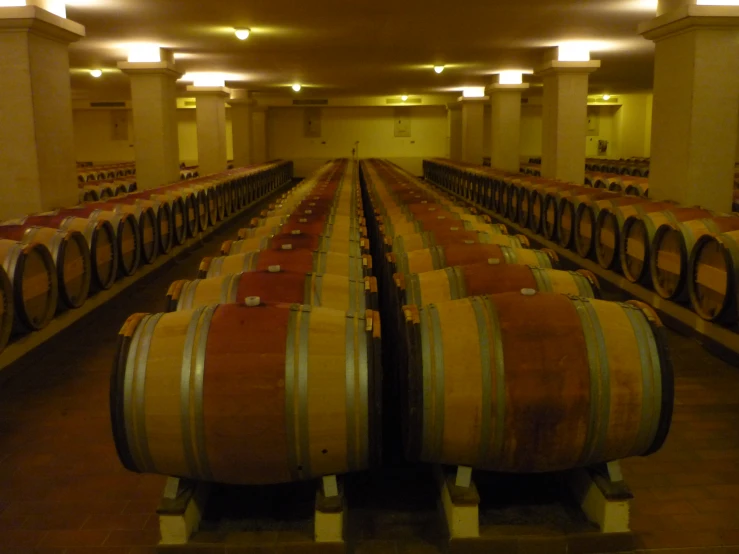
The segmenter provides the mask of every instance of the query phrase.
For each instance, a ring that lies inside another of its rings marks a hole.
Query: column
[[[253,129],[252,114],[253,100],[249,98],[249,91],[241,89],[232,89],[229,103],[231,107],[231,112],[233,143],[234,167],[243,167],[251,164],[252,156]]]
[[[641,35],[655,42],[655,68],[650,180],[650,198],[675,200],[687,206],[697,205],[723,212],[731,211],[733,191],[734,166],[736,159],[739,82],[739,6],[700,6],[674,0],[668,3],[660,2],[660,16],[640,26]]]
[[[55,208],[75,205],[78,201],[70,79],[68,45],[86,35],[83,26],[34,6],[0,8],[0,162],[0,219],[8,219]]]
[[[484,105],[489,99],[487,96],[482,98],[460,98],[462,127],[461,138],[461,157],[462,161],[478,165],[482,165],[483,159],[484,109]]]
[[[542,176],[579,184],[584,182],[586,150],[587,116],[587,103],[589,75],[600,67],[600,61],[590,61],[588,51],[586,56],[588,61],[564,61],[557,48],[550,50],[545,58],[550,58],[534,73],[544,79],[543,101],[542,160]]]
[[[448,114],[448,119],[449,151],[449,158],[456,161],[462,161],[462,114],[461,105],[458,103],[447,104]]]
[[[529,89],[529,84],[493,84],[488,91],[491,101],[491,166],[496,169],[518,173],[520,169],[520,137],[521,115],[521,103],[522,91]]]
[[[159,57],[161,61],[141,62],[119,62],[117,67],[130,77],[134,128],[134,143],[138,189],[144,190],[179,181],[179,143],[176,96],[176,81],[183,75],[175,67],[172,52],[166,49],[159,49]]]
[[[268,110],[267,106],[253,106],[253,126],[252,163],[259,164],[266,162],[268,158],[267,125]]]
[[[196,99],[196,114],[198,145],[198,158],[199,172],[201,176],[209,175],[225,171],[227,167],[226,120],[226,102],[230,96],[229,90],[223,87],[210,87],[188,86],[188,92],[194,95]]]

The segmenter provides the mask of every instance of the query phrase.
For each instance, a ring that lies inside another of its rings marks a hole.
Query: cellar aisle
[[[0,553],[38,552],[43,554],[110,553],[120,554],[153,552],[158,539],[158,522],[155,512],[164,483],[164,477],[135,475],[123,469],[118,462],[111,437],[108,413],[108,383],[118,329],[131,312],[162,310],[166,290],[174,279],[193,278],[202,257],[216,253],[221,241],[234,235],[237,225],[217,231],[204,245],[89,316],[9,369],[0,390]],[[662,451],[648,459],[637,459],[624,462],[624,474],[634,493],[632,526],[640,549],[689,554],[739,552],[739,427],[739,371],[706,353],[696,342],[670,333],[676,376],[676,407],[672,432]],[[403,469],[395,478],[409,482],[408,493],[383,502],[383,507],[363,506],[361,521],[349,528],[356,553],[435,553],[443,541],[435,514],[433,489],[425,484],[424,472]],[[270,552],[280,541],[280,531],[273,533],[273,545],[263,551]],[[213,552],[222,552],[225,547],[214,544]],[[373,483],[360,477],[357,482]]]

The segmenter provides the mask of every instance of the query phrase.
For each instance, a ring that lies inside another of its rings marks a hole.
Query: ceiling
[[[129,98],[128,78],[116,70],[116,63],[126,58],[129,43],[156,43],[173,49],[182,72],[222,72],[230,75],[227,86],[264,92],[294,94],[288,86],[296,81],[304,85],[302,96],[319,96],[359,94],[424,94],[459,90],[463,87],[491,84],[494,71],[505,69],[533,69],[541,58],[544,48],[568,41],[592,42],[593,58],[602,60],[602,68],[591,76],[591,93],[651,90],[653,66],[653,44],[637,35],[637,24],[654,16],[655,6],[647,0],[457,0],[449,3],[438,0],[207,0],[68,0],[67,17],[86,26],[87,37],[69,48],[74,93],[97,101]],[[233,27],[250,27],[253,35],[241,42],[233,35]],[[101,79],[93,79],[86,71],[95,68],[107,69]],[[439,76],[432,71],[433,64],[446,64],[446,70]]]

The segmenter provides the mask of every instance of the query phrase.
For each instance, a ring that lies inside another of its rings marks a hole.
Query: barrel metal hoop
[[[306,479],[313,477],[311,468],[310,441],[308,384],[309,376],[308,358],[309,354],[308,348],[310,328],[310,319],[311,311],[310,306],[302,306],[301,313],[300,326],[298,338],[298,415],[298,431],[300,454],[302,462],[301,478]]]
[[[433,448],[437,458],[442,456],[443,446],[445,408],[444,398],[445,386],[445,376],[444,357],[441,322],[438,310],[436,306],[432,304],[427,307],[433,331],[433,352],[435,376],[435,390],[434,401],[435,415],[433,443]]]
[[[576,285],[578,289],[579,296],[585,298],[594,298],[595,296],[593,286],[587,278],[583,275],[574,271],[569,271],[570,274]]]
[[[146,429],[145,393],[146,389],[146,377],[148,358],[152,334],[157,324],[164,314],[159,314],[152,316],[148,316],[146,322],[138,326],[132,346],[132,351],[135,343],[136,352],[129,354],[126,371],[127,375],[127,383],[126,388],[133,395],[128,398],[133,398],[135,402],[126,403],[131,407],[133,417],[125,419],[131,422],[131,436],[129,436],[129,445],[134,445],[131,451],[137,466],[143,472],[156,472],[157,470],[150,453]],[[129,372],[131,376],[131,389],[128,385]]]
[[[290,310],[287,327],[285,377],[285,410],[287,457],[288,466],[293,482],[301,476],[299,470],[299,453],[297,447],[295,392],[296,370],[295,348],[296,330],[301,318],[299,305],[293,305]]]
[[[199,475],[197,464],[191,424],[191,385],[194,366],[198,362],[193,359],[195,335],[203,312],[206,308],[202,307],[195,310],[191,316],[187,329],[183,349],[180,376],[180,418],[184,458],[190,475]],[[194,357],[197,358],[197,352]]]
[[[354,399],[356,383],[356,367],[354,337],[354,330],[351,317],[345,318],[345,343],[346,353],[345,382],[346,389],[345,393],[346,411],[346,443],[347,465],[349,471],[357,471],[357,446],[355,440],[357,433],[355,417],[355,404]]]
[[[323,304],[323,298],[322,291],[323,293],[324,275],[322,274],[315,274],[312,279],[306,279],[308,283],[308,286],[311,286],[311,281],[313,286],[312,295],[309,292],[308,299],[309,300],[305,303],[309,305],[322,306]]]
[[[434,257],[434,269],[439,269],[443,268],[447,266],[445,252],[444,247],[439,246],[432,249],[432,254]]]
[[[242,275],[241,273],[229,275],[227,279],[228,284],[227,288],[224,288],[224,296],[221,298],[224,298],[224,303],[237,303],[238,289]]]
[[[546,269],[541,268],[534,266],[529,266],[537,285],[537,290],[541,292],[554,292],[552,283],[549,275]]]
[[[604,335],[597,313],[588,299],[571,298],[581,322],[586,344],[590,377],[590,416],[588,422],[586,437],[578,465],[587,465],[592,459],[601,457],[603,449],[610,418],[610,375],[607,352]]]
[[[180,292],[180,298],[177,304],[175,311],[182,311],[192,309],[194,301],[195,291],[202,280],[198,279],[193,281],[185,281]]]
[[[658,349],[651,327],[640,309],[629,305],[624,305],[625,312],[632,326],[637,343],[642,371],[642,408],[639,428],[632,455],[638,455],[646,452],[654,442],[659,427],[662,402],[662,390],[661,367]]]
[[[260,251],[252,251],[245,254],[244,260],[243,270],[247,272],[251,272],[256,271]]]
[[[476,319],[479,342],[481,365],[481,403],[480,426],[480,440],[478,454],[478,463],[483,464],[488,459],[490,446],[492,406],[492,387],[493,379],[491,363],[491,342],[490,337],[491,333],[485,313],[485,307],[481,298],[474,297],[469,299]]]
[[[405,274],[406,288],[406,304],[419,306],[419,308],[423,306],[422,301],[422,292],[420,282],[420,274]]]
[[[434,427],[435,423],[434,416],[434,411],[436,407],[432,394],[434,387],[432,383],[432,379],[435,374],[436,368],[432,366],[433,363],[431,343],[433,340],[433,333],[430,328],[430,317],[428,313],[429,308],[427,307],[419,311],[422,353],[423,385],[423,413],[422,417],[423,425],[423,434],[421,455],[423,460],[430,460],[436,453],[433,448]]]
[[[517,257],[515,253],[512,248],[505,246],[500,246],[500,248],[504,258],[506,264],[515,264],[517,261]]]
[[[358,371],[360,398],[361,404],[359,432],[359,446],[358,450],[359,456],[359,469],[366,469],[369,465],[370,456],[369,449],[370,448],[369,441],[370,434],[369,427],[370,415],[369,411],[373,408],[370,405],[369,384],[369,349],[368,344],[371,345],[372,331],[368,332],[363,328],[364,320],[358,316],[354,318],[356,328],[355,335],[358,339],[358,345],[356,349],[358,356]]]
[[[490,301],[489,297],[482,297],[482,301],[484,305],[490,321],[489,329],[491,330],[493,350],[495,371],[494,375],[495,379],[495,408],[496,418],[493,447],[493,456],[497,459],[502,459],[504,451],[504,428],[505,424],[506,401],[505,370],[503,340],[499,315],[498,311],[494,303]]]

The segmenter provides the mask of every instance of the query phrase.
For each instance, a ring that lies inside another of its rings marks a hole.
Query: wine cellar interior
[[[540,0],[446,5],[386,2],[214,2],[146,0],[0,0],[0,554],[230,554],[253,553],[739,554],[739,0]]]

